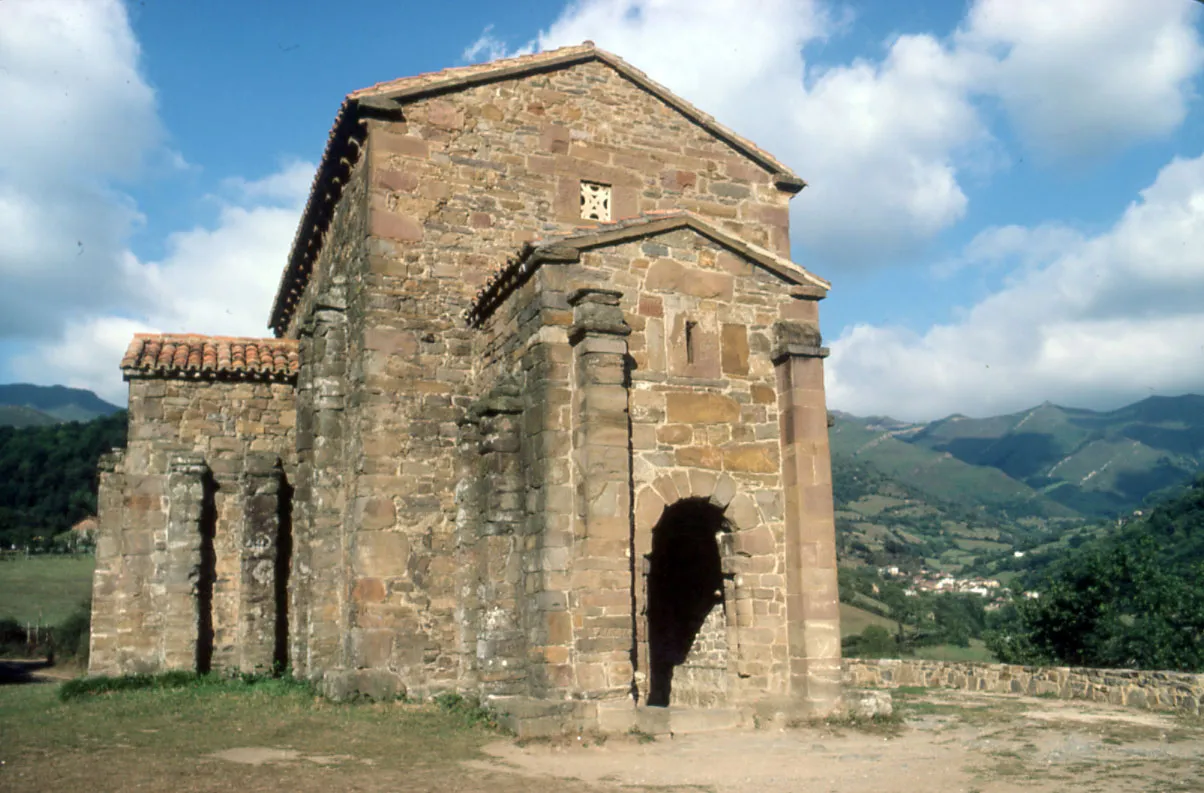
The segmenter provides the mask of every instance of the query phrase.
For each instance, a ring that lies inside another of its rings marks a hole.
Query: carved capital
[[[631,328],[626,322],[619,304],[623,292],[607,289],[579,288],[570,293],[568,301],[573,308],[573,322],[569,334],[569,342],[574,345],[590,335],[601,335],[625,337],[631,333]]]
[[[822,339],[818,326],[810,323],[803,323],[780,321],[774,324],[773,331],[774,341],[771,351],[771,360],[776,365],[789,358],[826,358],[830,352],[828,348],[821,346]]]

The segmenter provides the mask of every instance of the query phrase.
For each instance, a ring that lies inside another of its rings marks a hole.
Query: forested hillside
[[[1008,617],[989,638],[988,644],[1000,660],[1019,663],[1056,663],[1093,666],[1204,671],[1204,477],[1200,477],[1180,494],[1154,507],[1149,515],[1059,554],[1049,554],[1043,567],[1025,572],[1020,584],[1039,593],[1039,598],[1016,601]]]
[[[127,419],[124,411],[87,422],[68,422],[48,426],[19,428],[0,426],[0,548],[44,544],[83,518],[94,513],[96,508],[96,466],[100,455],[116,447],[125,447]]]

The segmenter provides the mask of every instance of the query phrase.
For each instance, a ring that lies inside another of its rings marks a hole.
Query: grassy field
[[[980,662],[993,663],[997,661],[986,647],[984,641],[977,639],[970,639],[970,646],[965,648],[947,644],[927,646],[918,648],[906,657],[912,658],[941,661],[968,662]]]
[[[23,623],[58,624],[90,596],[95,561],[92,556],[33,556],[29,558],[0,561],[0,618],[11,617]]]
[[[897,628],[897,622],[847,603],[841,602],[840,607],[841,631],[842,637],[859,634],[870,625],[880,625],[893,633]]]
[[[465,769],[459,762],[478,757],[480,746],[499,735],[435,707],[400,703],[334,705],[301,691],[269,683],[255,686],[119,692],[66,703],[58,701],[54,684],[0,686],[0,760],[0,790],[13,791],[85,790],[89,791],[170,790],[185,793],[214,790],[315,792],[414,790],[444,792],[488,789],[494,793],[536,793],[585,790],[584,786],[557,780],[542,782],[515,775]]]

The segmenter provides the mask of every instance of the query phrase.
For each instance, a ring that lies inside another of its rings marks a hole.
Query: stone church
[[[480,695],[524,735],[583,729],[678,729],[829,712],[840,704],[840,640],[830,467],[818,308],[830,285],[789,259],[788,202],[805,184],[783,164],[617,57],[586,44],[387,82],[349,94],[337,114],[269,316],[270,339],[157,334],[135,336],[120,365],[129,386],[129,446],[102,459],[90,673],[289,668],[336,698],[415,696],[453,690]]]

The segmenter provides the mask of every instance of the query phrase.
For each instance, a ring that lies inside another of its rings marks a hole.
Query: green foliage
[[[57,694],[61,701],[66,702],[134,690],[165,690],[180,689],[241,691],[251,689],[274,695],[302,694],[311,695],[315,692],[311,683],[293,677],[287,673],[278,676],[260,673],[246,673],[234,671],[224,674],[216,672],[202,675],[187,671],[172,671],[152,675],[142,674],[118,676],[98,676],[73,679],[62,684]]]
[[[1041,594],[1036,600],[1019,600],[999,615],[987,637],[989,647],[1001,660],[1020,663],[1058,663],[1085,666],[1204,671],[1204,476],[1179,495],[1157,506],[1145,520],[1135,521],[1112,534],[1093,539],[1053,560],[1036,584],[1025,582]]]
[[[1204,565],[1189,579],[1160,565],[1156,547],[1148,541],[1136,546],[1117,545],[1107,550],[1094,549],[1071,558],[1053,573],[1037,599],[1018,601],[1014,607],[1013,622],[1000,625],[987,636],[988,646],[1003,662],[1035,664],[1052,663],[1109,668],[1132,668],[1204,672],[1204,590],[1199,587]]]
[[[0,657],[46,657],[60,661],[73,659],[84,665],[88,662],[91,611],[90,602],[86,601],[79,604],[73,612],[57,625],[53,627],[29,628],[14,618],[0,618]]]
[[[96,468],[100,455],[116,447],[125,447],[127,420],[125,410],[115,414],[83,423],[73,422],[51,426],[18,428],[0,426],[0,547],[32,547],[40,551],[54,548],[56,536],[65,533],[74,523],[96,512]]]
[[[463,719],[464,723],[471,727],[483,727],[493,730],[502,730],[496,713],[488,708],[481,705],[478,699],[474,697],[466,697],[456,692],[443,692],[433,697],[434,703],[443,711]]]
[[[860,634],[847,637],[842,642],[842,651],[847,657],[870,658],[888,658],[897,657],[899,652],[898,644],[894,635],[884,627],[877,625],[869,625]]]

